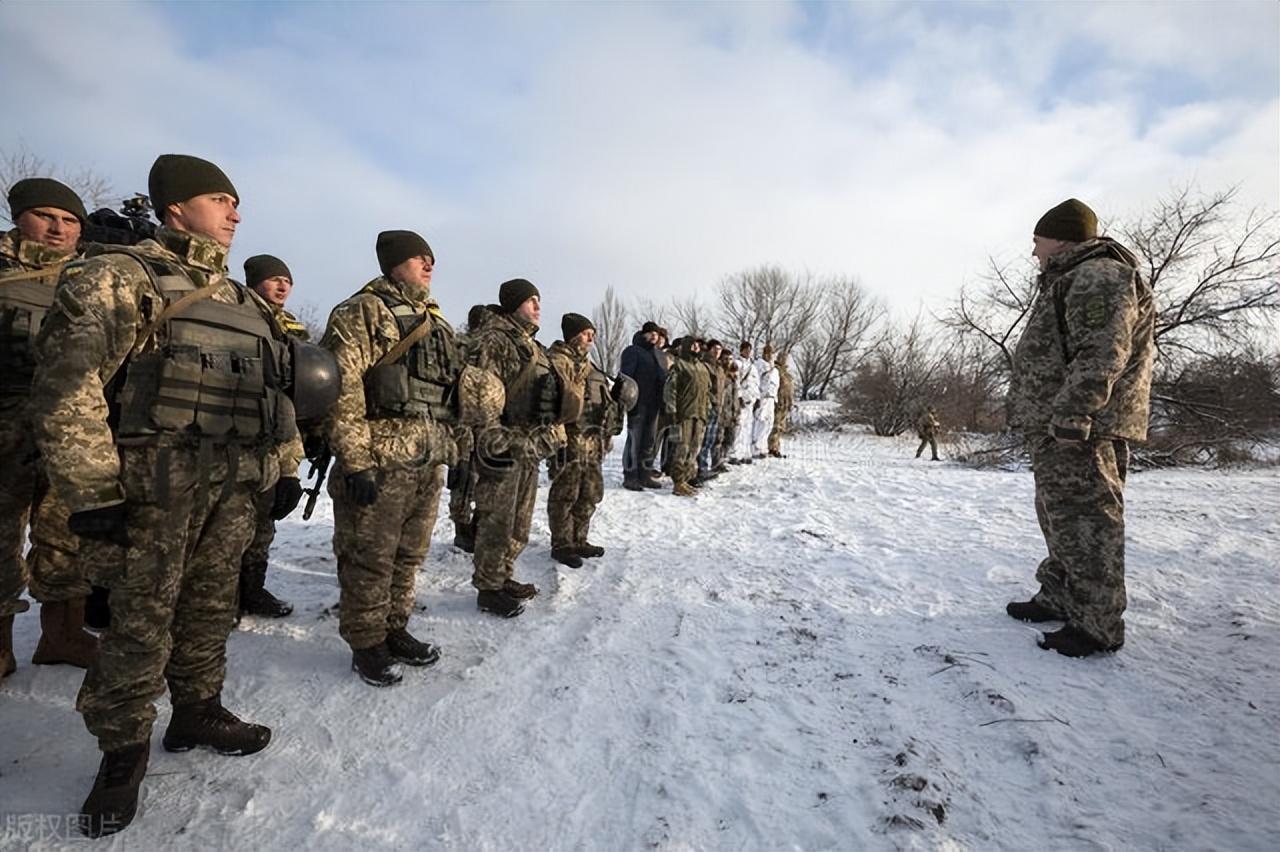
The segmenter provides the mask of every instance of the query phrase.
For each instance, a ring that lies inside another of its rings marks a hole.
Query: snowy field
[[[131,829],[100,845],[128,849],[443,849],[512,850],[751,849],[1274,850],[1280,847],[1280,470],[1141,472],[1130,480],[1127,645],[1118,655],[1076,661],[1036,648],[1037,631],[1004,615],[1004,602],[1029,596],[1042,550],[1028,473],[986,472],[912,459],[916,441],[815,431],[791,439],[787,458],[734,469],[690,500],[621,489],[620,446],[606,463],[607,492],[591,536],[609,552],[576,571],[550,561],[543,487],[531,541],[516,574],[543,589],[522,618],[504,622],[476,611],[468,557],[455,549],[445,512],[419,580],[414,632],[443,646],[444,659],[430,670],[408,669],[401,687],[376,691],[357,680],[337,631],[329,504],[322,502],[312,523],[282,522],[268,585],[298,609],[286,620],[247,619],[231,638],[226,705],[275,729],[270,749],[247,758],[165,753],[158,742],[170,711],[163,700],[140,812]],[[97,770],[98,754],[73,707],[79,671],[29,665],[38,630],[34,611],[17,619],[18,673],[0,685],[0,849],[69,847],[59,821],[79,808]]]

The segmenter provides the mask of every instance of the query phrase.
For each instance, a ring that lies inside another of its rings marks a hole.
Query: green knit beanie
[[[1078,199],[1071,198],[1052,208],[1044,214],[1036,224],[1033,233],[1037,236],[1070,242],[1083,242],[1097,238],[1097,217],[1093,210]]]
[[[228,193],[240,201],[239,194],[226,174],[215,164],[194,156],[174,154],[166,154],[158,157],[151,168],[149,176],[149,194],[152,207],[163,222],[166,209],[170,204],[183,202],[200,195],[215,193]]]
[[[50,207],[65,211],[74,215],[83,223],[87,217],[86,210],[80,198],[71,188],[56,180],[48,178],[27,178],[17,182],[9,189],[8,198],[12,220],[16,221],[22,213],[33,208]]]
[[[504,312],[513,313],[526,301],[530,298],[536,296],[540,297],[540,293],[535,285],[523,278],[519,278],[506,281],[500,285],[499,296],[499,302]]]
[[[245,280],[247,286],[254,287],[266,279],[281,276],[288,278],[292,283],[293,277],[285,262],[273,255],[254,255],[244,262]]]

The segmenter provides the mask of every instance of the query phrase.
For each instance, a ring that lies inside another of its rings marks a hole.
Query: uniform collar
[[[24,267],[35,269],[61,262],[74,258],[79,253],[74,249],[70,252],[62,253],[36,241],[23,239],[18,229],[14,228],[4,235],[0,243],[0,251],[11,256]]]
[[[213,273],[226,273],[227,267],[228,249],[212,238],[197,234],[170,229],[163,226],[157,229],[154,239],[160,246],[176,255],[187,265]]]

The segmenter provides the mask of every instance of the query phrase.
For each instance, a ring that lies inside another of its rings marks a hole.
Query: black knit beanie
[[[1097,238],[1097,217],[1093,210],[1077,199],[1071,198],[1052,208],[1044,214],[1036,224],[1033,233],[1037,236],[1070,242],[1083,242]]]
[[[225,192],[240,200],[239,194],[225,173],[215,164],[194,156],[174,154],[166,154],[158,157],[151,168],[149,176],[149,194],[152,207],[163,222],[166,208],[173,203],[180,203],[199,195]]]
[[[415,232],[407,230],[390,230],[379,233],[376,242],[376,253],[381,271],[385,275],[401,263],[413,257],[426,256],[435,261],[434,254],[424,238]]]
[[[540,297],[540,293],[535,285],[523,278],[518,278],[507,281],[500,285],[499,294],[499,302],[504,312],[513,313],[526,301],[530,298],[536,296]]]
[[[69,187],[56,180],[48,178],[27,178],[17,182],[9,189],[8,198],[12,220],[16,221],[20,214],[33,208],[50,207],[65,211],[74,215],[83,223],[87,216],[83,203],[77,194]]]
[[[642,325],[641,332],[643,335],[651,332],[658,332],[660,329],[659,325],[655,322],[651,321],[647,321]]]
[[[254,287],[266,279],[279,276],[288,277],[292,283],[293,277],[287,265],[280,259],[274,256],[264,254],[250,257],[244,262],[245,284],[250,287]]]
[[[562,316],[561,324],[562,334],[562,339],[567,343],[583,331],[588,329],[595,330],[595,326],[588,317],[574,313],[567,313]]]

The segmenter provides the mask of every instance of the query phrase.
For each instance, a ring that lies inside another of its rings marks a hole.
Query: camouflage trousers
[[[29,583],[32,597],[41,602],[54,602],[83,597],[89,593],[90,587],[77,556],[80,541],[67,528],[68,508],[50,491],[48,482],[41,470],[31,430],[25,419],[11,411],[0,411],[0,571],[0,617],[24,611],[28,605],[21,595]],[[23,556],[30,523],[31,550]]]
[[[254,506],[256,521],[252,538],[241,559],[241,567],[245,569],[260,565],[265,566],[269,560],[269,553],[276,531],[276,524],[270,515],[274,502],[274,489],[268,489],[255,495]]]
[[[672,478],[675,483],[690,483],[698,473],[697,455],[701,449],[706,422],[698,418],[690,418],[678,422],[672,428],[670,439],[672,443]]]
[[[775,407],[773,426],[768,438],[768,451],[771,453],[781,453],[781,441],[782,437],[788,430],[788,425],[789,409],[779,407]]]
[[[1035,602],[1062,616],[1067,622],[1108,647],[1124,642],[1123,613],[1126,607],[1123,491],[1129,456],[1128,443],[1103,439],[1062,445],[1049,438],[1033,449],[1036,512],[1049,555],[1040,563],[1035,578],[1042,584]]]
[[[563,464],[552,463],[550,470],[552,479],[548,497],[548,516],[553,548],[568,547],[587,543],[591,518],[603,498],[604,490],[601,456],[603,448],[597,443],[598,449],[590,449],[586,452],[576,452],[572,439]]]
[[[102,749],[108,751],[148,740],[156,715],[153,702],[168,688],[174,705],[209,699],[221,691],[226,671],[226,642],[236,622],[239,562],[256,524],[253,501],[261,475],[262,461],[254,454],[231,447],[215,448],[203,462],[193,450],[153,447],[121,447],[121,478],[127,502],[130,545],[126,550],[101,542],[84,542],[88,558],[96,564],[114,566],[99,579],[111,589],[111,622],[80,690],[76,706]],[[226,482],[234,467],[237,481]]]
[[[478,590],[501,590],[506,580],[511,578],[516,560],[527,545],[537,491],[540,461],[535,454],[523,452],[512,455],[511,466],[501,467],[479,464],[476,492],[476,528],[472,583]]]
[[[361,508],[347,494],[344,476],[331,477],[329,489],[334,505],[334,544],[340,588],[339,633],[354,651],[380,645],[389,631],[406,627],[415,602],[416,575],[428,552],[445,478],[443,465],[425,465],[416,467],[379,471],[379,491],[375,503]]]
[[[921,440],[914,457],[919,458],[926,447],[931,449],[932,459],[938,459],[937,443],[934,435],[930,434],[921,436]]]

